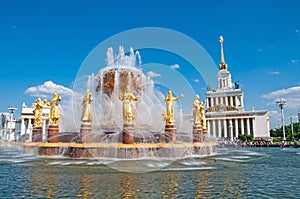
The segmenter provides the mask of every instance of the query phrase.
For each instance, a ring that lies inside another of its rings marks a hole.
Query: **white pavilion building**
[[[17,136],[18,131],[17,133],[18,128],[15,127],[19,126],[17,124],[17,120],[13,117],[13,113],[4,112],[0,112],[0,140],[10,141],[17,140],[18,134]]]
[[[22,104],[21,117],[21,136],[26,135],[26,133],[29,137],[29,141],[32,141],[32,135],[34,120],[34,115],[33,111],[35,110],[35,104],[33,103],[31,107],[26,107],[28,106],[24,103]],[[49,117],[50,107],[48,106],[44,106],[42,114],[43,126],[43,140],[46,140],[47,138],[46,131],[47,133],[47,127],[49,123]]]
[[[218,86],[216,90],[212,90],[208,88],[206,95],[206,109],[207,126],[209,135],[213,137],[222,138],[228,138],[232,141],[240,134],[254,135],[253,136],[255,139],[266,138],[270,137],[269,126],[269,118],[268,111],[264,110],[249,110],[251,111],[244,110],[244,93],[239,87],[237,81],[233,86],[230,72],[228,71],[228,67],[226,63],[225,64],[223,45],[223,39],[221,35],[220,39],[221,49],[221,58],[220,69],[217,76]]]

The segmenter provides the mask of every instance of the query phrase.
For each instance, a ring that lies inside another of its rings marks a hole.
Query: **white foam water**
[[[218,168],[216,167],[188,167],[184,168],[184,167],[182,168],[166,168],[161,170],[164,171],[191,171],[196,170],[194,171],[199,170],[215,170]]]

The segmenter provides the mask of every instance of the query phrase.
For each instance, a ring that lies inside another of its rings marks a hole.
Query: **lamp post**
[[[1,117],[1,139],[2,141],[5,140],[5,128],[6,118],[4,114],[2,112]]]
[[[293,122],[293,116],[291,114],[290,119],[291,125],[292,137],[294,140],[294,135]]]
[[[8,142],[10,139],[10,135],[12,131],[12,127],[13,115],[14,112],[17,108],[13,106],[11,106],[7,108],[10,110],[10,128],[9,126],[10,130],[9,128]]]
[[[283,140],[286,141],[285,130],[284,122],[284,118],[283,107],[286,105],[286,101],[282,100],[281,98],[280,100],[276,102],[279,107],[280,107],[281,111],[282,126],[283,130]]]

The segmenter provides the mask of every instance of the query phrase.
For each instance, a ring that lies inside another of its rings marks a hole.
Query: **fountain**
[[[36,100],[35,124],[33,132],[33,141],[24,143],[25,151],[34,151],[43,156],[64,155],[73,158],[108,158],[125,159],[148,158],[180,158],[191,155],[208,155],[216,151],[216,146],[214,142],[209,141],[207,134],[204,105],[205,101],[199,102],[199,96],[194,100],[193,123],[188,121],[193,127],[191,132],[177,132],[175,120],[176,111],[174,107],[174,102],[180,99],[183,95],[173,97],[171,89],[165,97],[161,92],[154,89],[154,84],[150,77],[144,75],[140,67],[141,63],[141,57],[138,51],[135,52],[131,47],[128,55],[125,54],[124,47],[120,46],[118,55],[114,54],[112,48],[108,48],[106,55],[106,66],[100,70],[96,76],[91,75],[85,89],[86,93],[83,98],[80,130],[74,133],[67,133],[59,132],[59,123],[59,118],[58,103],[62,98],[55,92],[51,101],[44,100],[44,103],[39,99]],[[51,107],[49,116],[51,123],[48,128],[48,137],[47,142],[42,142],[41,137],[41,114],[42,103]]]

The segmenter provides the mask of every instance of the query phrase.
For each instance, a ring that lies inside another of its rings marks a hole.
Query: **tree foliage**
[[[245,135],[239,134],[238,137],[241,142],[248,141],[252,141],[253,139],[253,135],[251,135],[243,134]]]
[[[298,123],[293,123],[293,128],[294,134],[292,134],[292,130],[291,125],[285,125],[285,129],[286,139],[288,141],[299,140],[300,138],[300,124]],[[281,137],[282,141],[283,139],[283,130],[281,126],[280,128],[272,129],[270,131],[270,136],[273,137]]]

